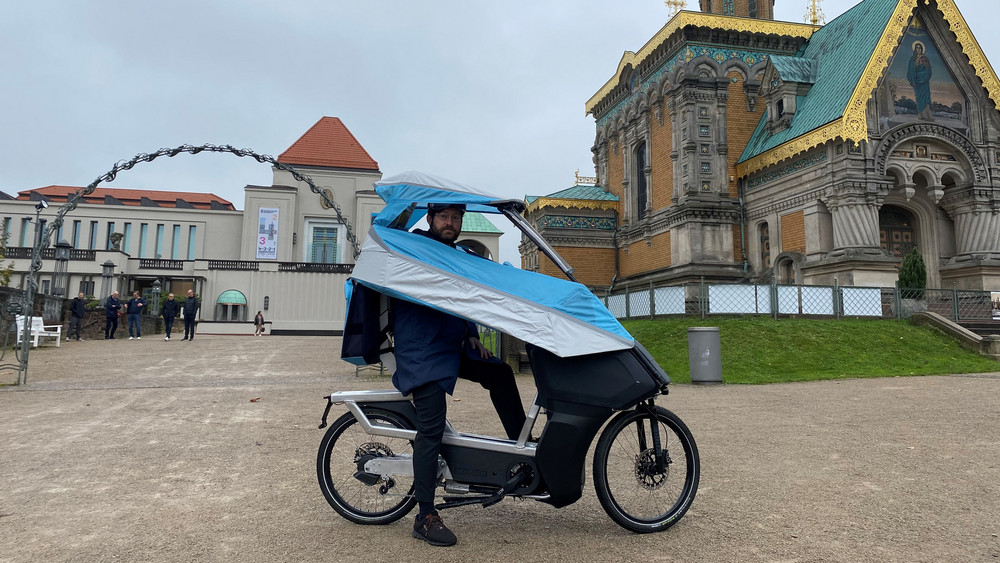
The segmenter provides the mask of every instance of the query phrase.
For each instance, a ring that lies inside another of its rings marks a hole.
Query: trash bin
[[[689,366],[691,382],[695,384],[719,384],[723,382],[722,376],[720,344],[720,332],[718,327],[689,327],[688,332],[689,356]]]

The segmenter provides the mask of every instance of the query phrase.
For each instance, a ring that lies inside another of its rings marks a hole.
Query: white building
[[[126,296],[136,289],[149,296],[158,279],[164,296],[171,291],[180,299],[192,288],[202,299],[200,334],[250,333],[246,325],[262,309],[271,334],[340,334],[346,310],[343,289],[355,261],[346,226],[305,183],[295,180],[291,173],[275,168],[272,186],[245,185],[244,211],[214,194],[98,188],[81,200],[77,208],[64,216],[63,225],[50,242],[63,241],[71,247],[65,276],[56,275],[55,245],[45,249],[38,282],[40,294],[74,297],[78,292],[102,300],[114,289]],[[276,159],[310,178],[336,203],[361,244],[382,203],[372,186],[382,176],[379,166],[338,118],[324,117]],[[25,287],[35,229],[36,204],[45,199],[49,206],[40,213],[41,222],[52,217],[80,187],[49,186],[18,192],[16,198],[0,199],[0,212],[8,238],[6,260],[15,267],[10,286]],[[462,243],[495,260],[499,255],[499,236],[503,233],[482,216],[469,213],[466,220]]]

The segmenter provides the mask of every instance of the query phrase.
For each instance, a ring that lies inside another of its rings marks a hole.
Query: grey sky
[[[612,76],[624,51],[637,51],[668,19],[662,0],[367,1],[316,0],[260,1],[256,0],[70,1],[7,2],[0,24],[0,66],[5,81],[0,94],[0,190],[11,193],[52,184],[86,186],[118,161],[163,147],[201,143],[228,144],[278,156],[323,115],[340,117],[388,176],[413,168],[436,174],[507,197],[545,194],[572,186],[574,170],[593,176],[594,119],[584,115],[584,102]],[[270,167],[228,155],[211,154],[158,160],[122,173],[111,187],[213,192],[242,207],[244,184],[271,184]],[[992,0],[956,0],[988,58],[1000,57],[1000,41],[988,23],[995,20]],[[807,0],[776,0],[776,20],[802,22]],[[857,3],[853,0],[826,0],[821,4],[828,21]],[[502,238],[501,258],[518,264],[516,234]],[[688,0],[688,9],[697,10],[697,0]]]

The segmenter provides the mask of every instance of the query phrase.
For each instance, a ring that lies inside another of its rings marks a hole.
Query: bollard
[[[692,384],[717,384],[723,382],[721,365],[720,338],[720,332],[718,327],[688,327],[689,363],[690,376]]]

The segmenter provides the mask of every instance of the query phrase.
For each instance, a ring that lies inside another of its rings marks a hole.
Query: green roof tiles
[[[604,190],[601,186],[585,185],[577,185],[572,187],[543,196],[526,196],[526,200],[529,204],[541,197],[553,199],[569,199],[588,200],[611,201],[618,201],[618,197]]]
[[[814,33],[798,56],[811,60],[815,71],[815,82],[807,95],[797,99],[796,111],[789,128],[771,135],[765,129],[766,113],[762,118],[740,158],[742,162],[843,117],[848,103],[897,5],[898,0],[864,0]],[[778,61],[789,72],[801,73],[807,66],[794,66],[787,61]]]
[[[781,79],[786,82],[815,83],[817,66],[813,60],[799,57],[792,57],[776,55],[771,55],[770,60]]]
[[[463,217],[462,232],[467,233],[504,233],[498,228],[481,213],[469,211]]]

